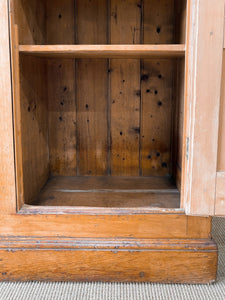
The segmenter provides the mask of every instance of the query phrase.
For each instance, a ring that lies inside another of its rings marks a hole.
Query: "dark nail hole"
[[[149,154],[148,159],[151,159],[151,155],[150,156]]]
[[[153,115],[150,115],[150,118],[153,118]]]
[[[156,156],[159,157],[160,155],[159,151],[158,153],[157,151]]]
[[[125,82],[125,80],[122,81]]]
[[[59,69],[60,68],[63,66],[59,65]]]
[[[59,102],[61,103],[59,104],[63,106],[65,104],[63,102]]]
[[[28,108],[28,112],[30,112],[30,105]]]
[[[111,71],[111,69],[108,69],[108,73],[112,72]]]
[[[143,74],[141,77],[141,80],[146,80],[150,77],[146,74]]]
[[[87,119],[88,124],[89,123],[89,119]]]
[[[89,107],[87,103],[86,106],[87,109]]]
[[[122,134],[122,130],[120,133],[121,137],[123,133]]]
[[[141,8],[141,5],[139,4],[137,4],[137,7]]]
[[[146,93],[150,93],[150,89],[148,89],[147,88]]]
[[[121,94],[122,94],[121,90],[120,93]]]
[[[60,14],[58,16],[60,20],[62,17],[62,15]]]
[[[167,168],[167,163],[163,162],[161,166],[164,168]]]
[[[158,78],[161,79],[162,77],[161,73],[160,75],[159,73]]]
[[[61,117],[60,115],[59,120],[62,121],[62,116]]]
[[[158,101],[158,106],[162,106],[162,102],[160,101]]]
[[[158,93],[158,91],[156,89],[154,93],[155,93],[156,96]]]
[[[67,89],[67,87],[64,87],[64,93]]]
[[[155,139],[152,139],[153,142],[155,142]]]
[[[115,100],[113,100],[112,102],[114,105],[115,101]]]
[[[123,162],[125,159],[126,158],[123,158]]]
[[[159,34],[161,30],[160,26],[159,28],[158,26],[156,30],[158,34]]]

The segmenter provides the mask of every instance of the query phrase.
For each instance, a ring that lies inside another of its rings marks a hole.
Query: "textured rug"
[[[213,238],[217,241],[219,249],[219,263],[217,281],[216,283],[209,285],[198,285],[158,284],[144,283],[139,284],[131,283],[129,284],[115,283],[49,283],[31,282],[21,283],[14,283],[6,282],[0,283],[0,300],[43,300],[47,299],[58,300],[67,299],[90,300],[109,300],[148,300],[156,299],[159,300],[172,300],[176,299],[181,300],[202,300],[200,299],[209,300],[225,300],[225,218],[213,218]]]

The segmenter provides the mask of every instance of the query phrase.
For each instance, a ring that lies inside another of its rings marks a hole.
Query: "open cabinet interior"
[[[20,159],[17,159],[21,170],[21,203],[46,206],[106,207],[129,208],[180,208],[180,202],[184,97],[186,11],[186,1],[177,0],[55,0],[11,0],[12,12],[11,19],[11,31],[18,35],[18,52],[14,60],[19,74],[13,85],[19,86],[16,98],[20,122],[16,122],[15,135],[20,137]],[[139,45],[147,50],[143,53]]]

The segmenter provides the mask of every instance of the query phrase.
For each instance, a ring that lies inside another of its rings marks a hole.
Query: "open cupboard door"
[[[192,1],[190,16],[192,26],[188,34],[187,52],[186,93],[186,119],[184,133],[184,142],[185,146],[183,152],[184,157],[183,164],[183,170],[185,170],[183,177],[183,202],[186,214],[191,215],[210,215],[225,216],[225,61],[224,38],[224,0],[199,0],[197,1]]]

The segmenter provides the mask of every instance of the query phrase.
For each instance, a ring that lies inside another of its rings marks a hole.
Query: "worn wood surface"
[[[16,208],[15,172],[14,167],[14,156],[13,133],[12,99],[10,60],[9,36],[8,19],[8,12],[7,1],[0,1],[0,23],[1,33],[0,56],[0,88],[1,92],[0,111],[1,111],[0,124],[1,129],[0,132],[0,160],[1,164],[0,179],[0,208],[1,214],[11,213],[15,212]]]
[[[76,206],[81,210],[87,207],[90,209],[95,207],[108,208],[113,207],[118,209],[121,208],[140,208],[144,209],[155,208],[179,208],[180,202],[180,195],[175,185],[170,179],[158,177],[154,178],[148,177],[144,178],[138,177],[127,177],[129,178],[105,176],[107,177],[59,177],[51,178],[45,186],[32,204],[34,205],[57,206]]]
[[[220,216],[224,216],[225,214],[225,172],[217,172],[216,187],[216,193],[215,198],[216,196],[215,205],[215,215]]]
[[[98,213],[90,211],[84,215],[84,213],[75,211],[70,209],[66,214],[62,214],[61,207],[56,208],[52,211],[47,207],[42,209],[37,207],[36,210],[29,209],[29,205],[27,209],[22,209],[18,215],[12,215],[0,216],[1,225],[0,230],[0,234],[3,236],[17,235],[22,236],[58,236],[73,237],[112,238],[118,237],[149,238],[191,238],[204,239],[211,238],[211,218],[191,217],[187,216],[182,212],[165,212],[161,211],[145,214],[135,214],[135,211],[128,214],[121,211],[115,213],[109,212]]]
[[[48,84],[48,88],[46,97],[48,98],[48,125],[50,168],[50,173],[56,175],[73,176],[77,174],[76,145],[77,142],[75,137],[76,127],[76,104],[75,93],[76,89],[75,82],[75,61],[71,59],[51,59],[47,60]],[[46,37],[48,44],[74,44],[75,29],[74,10],[74,1],[70,0],[63,3],[59,0],[55,1],[47,1],[46,9],[48,13],[48,17],[46,20]]]
[[[192,5],[191,19],[190,24],[191,28],[189,33],[187,51],[188,58],[187,69],[186,98],[185,115],[185,121],[188,125],[184,137],[183,151],[184,163],[181,169],[186,170],[183,181],[184,193],[182,196],[186,213],[200,215],[214,215],[217,164],[218,138],[219,113],[222,64],[223,44],[224,16],[224,0],[217,1],[217,6],[213,0],[199,0],[197,1],[191,1]]]
[[[32,238],[24,240],[23,238],[16,237],[9,239],[0,239],[0,267],[1,269],[0,280],[17,280],[21,281],[30,280],[65,281],[101,281],[146,282],[144,281],[171,283],[210,283],[214,281],[216,276],[217,254],[217,249],[215,244],[210,240],[137,240],[123,239],[113,240],[83,240],[59,238],[55,239],[44,239]]]

